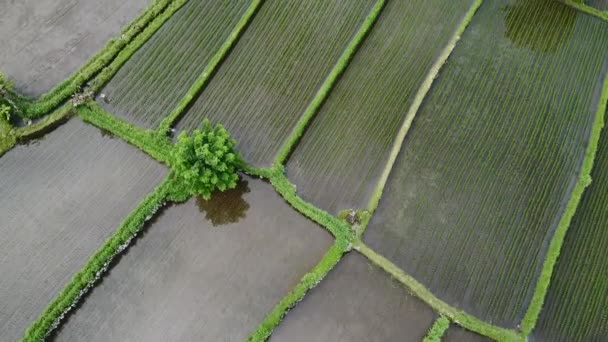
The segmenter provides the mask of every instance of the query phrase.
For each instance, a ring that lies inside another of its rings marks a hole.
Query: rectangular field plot
[[[200,96],[178,124],[178,129],[194,129],[206,118],[223,124],[237,139],[239,149],[247,161],[256,165],[266,165],[270,163],[304,111],[375,3],[375,0],[355,0],[351,1],[331,0],[324,1],[268,0],[263,5],[241,38]]]
[[[508,328],[515,328],[522,319],[532,297],[548,244],[562,216],[580,172],[608,65],[608,24],[550,0],[528,1],[485,1],[436,80],[416,117],[389,178],[383,197],[364,237],[368,244],[414,277],[442,300],[485,321]]]
[[[448,42],[473,1],[469,0],[448,1],[438,0],[417,0],[413,1],[388,1],[377,22],[308,129],[287,164],[287,175],[298,187],[298,192],[306,199],[331,212],[347,208],[364,208],[383,168],[396,134],[425,76]]]
[[[606,251],[608,244],[608,132],[605,128],[600,139],[600,144],[592,175],[593,182],[584,194],[565,239],[551,282],[537,326],[532,335],[534,341],[608,341],[608,317],[607,313],[608,301],[608,258]]]
[[[29,0],[9,1],[1,1],[0,21],[0,70],[15,81],[17,90],[28,96],[38,96],[49,90],[55,85],[69,76],[105,45],[110,38],[119,34],[122,28],[135,18],[152,0]]]
[[[98,130],[75,118],[30,146],[17,146],[0,158],[0,256],[0,341],[17,341],[30,323],[36,318],[88,259],[118,227],[127,214],[161,181],[166,172],[164,167],[121,140],[105,136]]]
[[[143,47],[134,54],[102,91],[110,102],[99,101],[104,109],[136,124],[148,128],[156,128],[162,119],[172,111],[226,39],[250,3],[249,0],[222,1],[218,0],[207,1],[191,0],[175,13]]]
[[[354,252],[345,256],[320,284],[308,293],[302,302],[289,312],[282,322],[273,332],[271,342],[285,341],[294,342],[303,341],[393,341],[416,342],[421,341],[433,323],[436,316],[430,307],[418,299],[408,294],[402,286],[381,269],[370,264],[366,258]]]
[[[187,203],[166,208],[126,252],[57,333],[56,341],[243,341],[255,329],[265,316],[320,260],[333,242],[331,235],[289,207],[270,185],[260,180],[246,178],[236,189],[217,195],[210,201],[191,200]]]

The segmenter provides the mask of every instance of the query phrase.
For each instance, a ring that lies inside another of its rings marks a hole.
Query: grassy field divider
[[[149,24],[161,14],[168,7],[175,7],[175,3],[183,3],[183,0],[156,0],[153,4],[148,7],[138,18],[133,21],[124,29],[119,38],[113,38],[84,65],[79,70],[63,81],[58,84],[42,96],[35,100],[27,100],[22,97],[18,98],[21,109],[21,115],[26,118],[37,118],[49,112],[58,106],[62,102],[79,91],[82,85],[93,77],[106,66],[127,46],[132,42],[134,38],[147,29]],[[157,25],[155,31],[161,25]],[[152,30],[147,30],[148,34]]]
[[[523,341],[526,339],[520,333],[514,330],[502,328],[486,322],[453,307],[447,303],[436,297],[418,281],[388,260],[367,246],[363,242],[359,241],[354,244],[354,249],[366,257],[375,264],[387,272],[398,281],[404,285],[412,294],[421,299],[430,306],[437,312],[447,317],[454,322],[469,330],[494,339],[498,341]]]
[[[411,127],[413,121],[432,85],[435,79],[438,75],[442,67],[447,61],[460,38],[471,21],[474,15],[483,3],[483,0],[476,0],[466,14],[457,28],[450,40],[428,72],[423,82],[419,88],[396,136],[387,161],[376,187],[368,203],[367,208],[371,216],[377,207],[389,176],[400,150],[406,135]],[[360,233],[362,235],[367,226],[369,219],[362,226]]]
[[[282,165],[284,163],[306,129],[309,123],[315,115],[326,99],[342,74],[345,71],[356,52],[375,23],[386,2],[385,0],[377,0],[377,1],[359,29],[353,37],[345,49],[342,54],[308,106],[277,154],[274,161],[274,165]]]
[[[172,186],[171,181],[167,178],[140,202],[136,208],[132,211],[113,234],[95,254],[89,259],[85,265],[71,280],[58,295],[46,308],[43,312],[30,326],[26,331],[22,341],[27,342],[38,342],[46,338],[51,331],[56,328],[64,317],[76,304],[83,295],[87,293],[108,268],[112,259],[123,251],[142,228],[145,222],[151,219],[164,204]]]
[[[582,165],[577,182],[571,194],[565,210],[551,239],[541,272],[538,279],[533,297],[524,317],[520,325],[520,329],[525,336],[529,335],[535,326],[544,302],[546,294],[550,284],[552,274],[560,253],[562,245],[571,222],[580,201],[585,190],[592,182],[591,173],[595,159],[601,133],[605,123],[604,115],[606,112],[608,104],[608,76],[606,74],[604,82],[587,147]]]
[[[581,3],[571,0],[561,0],[562,2],[571,7],[581,12],[594,16],[607,22],[608,22],[608,11],[602,11],[596,8],[587,5],[583,3]]]
[[[422,342],[441,342],[442,337],[445,333],[449,327],[450,323],[449,319],[445,316],[441,315],[433,324],[427,333]]]
[[[180,101],[175,109],[166,117],[161,122],[157,131],[162,134],[166,134],[174,123],[178,120],[192,102],[200,93],[214,74],[217,68],[227,55],[236,43],[265,0],[252,0],[250,5],[231,32],[228,38],[211,59],[184,97]]]
[[[22,143],[41,135],[53,129],[68,120],[74,112],[72,106],[69,104],[65,104],[57,109],[50,114],[45,116],[36,122],[28,126],[18,127],[14,127],[9,124],[0,121],[0,157],[18,143]]]
[[[149,155],[156,160],[168,165],[170,165],[171,157],[171,151],[174,146],[168,137],[158,135],[155,131],[142,129],[126,121],[120,119],[108,113],[94,101],[90,101],[82,106],[77,107],[76,111],[83,120],[110,132],[128,142]]]
[[[337,239],[317,265],[309,272],[303,276],[298,284],[271,310],[256,329],[251,334],[247,340],[250,341],[265,341],[271,335],[273,331],[290,309],[303,299],[307,292],[319,284],[322,280],[336,264],[340,261],[342,256],[348,248],[349,242],[342,239]]]

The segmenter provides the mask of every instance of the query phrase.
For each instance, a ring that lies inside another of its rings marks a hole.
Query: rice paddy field
[[[120,3],[113,0],[7,1],[0,8],[0,341],[278,341],[565,342],[608,341],[608,259],[604,252],[608,243],[608,126],[608,17],[604,0],[323,0],[139,0]]]
[[[98,101],[106,110],[137,125],[147,128],[156,128],[164,117],[170,113],[185,94],[226,39],[248,6],[249,1],[245,0],[235,1],[189,1],[162,26],[143,47],[136,52],[102,91],[107,96],[105,101]]]
[[[608,267],[608,259],[605,252],[608,241],[608,201],[607,197],[608,191],[608,135],[604,134],[601,138],[596,160],[596,164],[592,176],[593,182],[583,197],[565,240],[545,303],[545,307],[541,315],[538,327],[533,337],[533,341],[602,341],[608,336],[608,316],[605,309],[608,304],[608,284],[606,280],[606,271]]]
[[[106,44],[109,39],[120,34],[122,28],[134,19],[148,4],[150,0],[26,0],[20,1],[4,0],[1,5],[0,18],[0,71],[11,77],[15,82],[16,89],[25,95],[38,96],[46,92],[73,73],[93,55]]]
[[[465,14],[473,5],[474,1],[468,0],[453,1],[389,1],[379,17],[378,22],[367,37],[345,72],[318,113],[287,163],[287,175],[297,187],[302,197],[324,209],[334,213],[347,208],[364,208],[386,163],[388,155],[400,127],[421,85],[434,62],[451,39]]]
[[[160,181],[166,172],[164,167],[120,139],[113,138],[77,119],[72,119],[60,128],[27,146],[18,146],[0,158],[0,215],[2,219],[0,226],[0,275],[0,341],[17,341],[26,328],[40,313],[77,270],[82,267],[88,258],[111,234],[127,214],[136,206],[140,199]]]
[[[197,128],[205,117],[214,122],[221,122],[237,139],[239,149],[247,161],[253,165],[264,166],[270,164],[282,144],[286,139],[311,100],[374,5],[374,0],[361,0],[345,1],[337,0],[321,1],[267,0],[212,79],[177,125],[178,130],[189,130]]]

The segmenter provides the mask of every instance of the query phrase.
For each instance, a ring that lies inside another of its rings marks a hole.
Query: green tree
[[[241,162],[241,157],[234,149],[236,142],[222,125],[212,126],[209,120],[205,119],[202,124],[200,129],[195,129],[190,136],[184,130],[178,135],[177,142],[172,154],[172,168],[177,185],[177,197],[184,198],[193,195],[199,195],[204,199],[210,199],[212,192],[216,190],[222,191],[236,187],[238,179],[237,169]]]

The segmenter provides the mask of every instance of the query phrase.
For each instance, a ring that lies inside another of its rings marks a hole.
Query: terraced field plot
[[[338,0],[320,1],[266,0],[241,38],[205,89],[177,125],[178,130],[196,128],[205,117],[214,122],[221,122],[237,139],[239,148],[247,161],[255,165],[265,165],[269,164],[307,106],[374,4],[373,0],[342,1]]]
[[[333,213],[346,208],[364,208],[383,169],[394,139],[416,94],[431,66],[445,48],[465,14],[473,4],[472,0],[444,1],[422,1],[388,1],[376,24],[351,62],[348,68],[315,118],[290,158],[287,167],[288,178],[298,186],[298,191],[304,198]]]
[[[137,16],[150,2],[150,0],[33,0],[11,1],[2,1],[0,15],[0,70],[15,80],[17,91],[29,96],[39,96],[77,70],[87,59],[104,46],[111,37],[119,35],[121,29]]]
[[[270,341],[395,341],[421,341],[436,316],[432,310],[421,301],[409,295],[402,286],[380,269],[370,264],[366,258],[357,253],[351,253],[344,258],[319,286],[312,290],[298,306],[288,313],[285,319],[274,332]]]
[[[490,1],[483,4],[443,69],[417,115],[389,179],[384,195],[364,237],[364,241],[410,274],[444,301],[488,322],[515,329],[528,307],[545,254],[546,248],[561,217],[579,173],[607,70],[608,52],[608,24],[552,1]]]
[[[189,1],[165,23],[157,33],[139,50],[134,54],[102,91],[110,102],[98,101],[106,110],[138,125],[148,128],[156,128],[162,119],[170,113],[187,91],[228,36],[249,5],[250,0],[222,1]]]
[[[154,162],[144,154],[129,146],[124,141],[105,136],[97,129],[77,119],[72,120],[32,145],[16,147],[0,158],[0,215],[2,219],[0,226],[0,275],[0,341],[15,341],[19,339],[27,326],[32,322],[113,231],[123,219],[152,188],[159,183],[165,173],[165,168]]]
[[[603,130],[592,176],[593,182],[584,195],[568,232],[560,255],[537,327],[533,334],[533,341],[603,341],[608,339],[608,316],[605,311],[608,304],[608,284],[607,280],[608,260],[605,252],[608,243],[608,131]]]
[[[246,184],[234,191],[231,203],[239,201],[240,205],[227,206],[219,197],[197,205],[195,198],[184,204],[167,208],[126,253],[60,330],[54,340],[60,341],[82,341],[135,340],[139,341],[220,340],[243,341],[275,305],[321,258],[332,242],[330,235],[289,207],[270,186],[262,181],[246,177]]]

